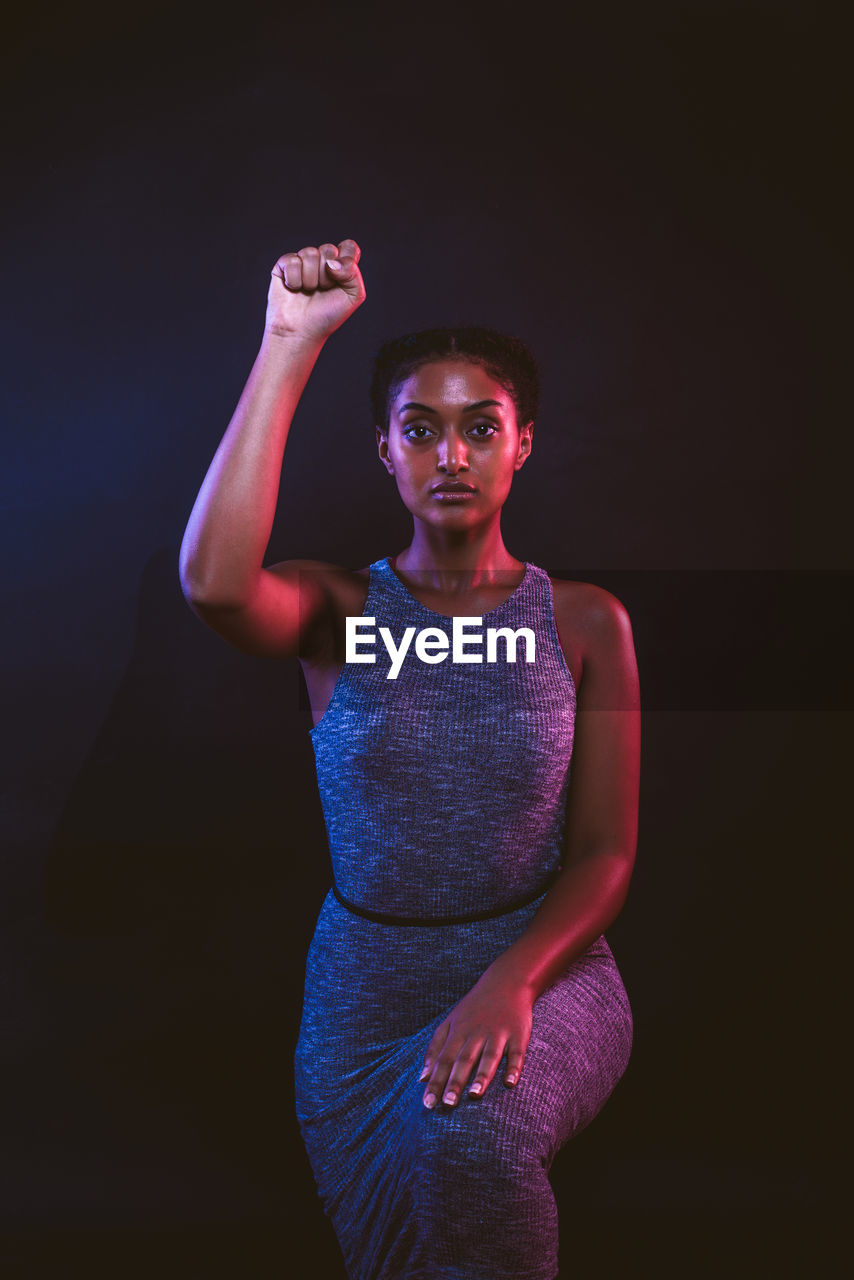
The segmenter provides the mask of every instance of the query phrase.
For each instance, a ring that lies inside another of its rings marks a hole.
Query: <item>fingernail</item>
[[[482,1090],[482,1085],[480,1081],[476,1081],[469,1087],[469,1094],[480,1094]]]
[[[517,1074],[514,1072],[510,1072],[506,1078],[506,1082],[509,1084],[515,1084],[517,1080]]]
[[[421,1072],[419,1079],[419,1083],[425,1080],[430,1073],[430,1067],[425,1066]]]
[[[330,260],[326,263],[331,270],[336,271],[341,269],[341,264],[336,260]]]
[[[434,1107],[436,1100],[435,1095],[431,1092],[426,1094],[424,1098],[424,1105],[429,1108]]]
[[[457,1094],[452,1090],[447,1090],[444,1095],[444,1102],[452,1105],[456,1102],[457,1098]]]

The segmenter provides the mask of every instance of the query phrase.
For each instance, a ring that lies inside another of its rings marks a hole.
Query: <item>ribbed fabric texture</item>
[[[553,1280],[558,1273],[557,1211],[547,1172],[558,1149],[597,1114],[626,1068],[633,1036],[630,1004],[604,934],[534,1004],[532,1037],[519,1083],[511,1090],[502,1083],[506,1054],[484,1096],[426,1110],[418,1076],[434,1030],[494,959],[524,931],[546,895],[498,917],[461,924],[398,925],[366,919],[347,910],[330,891],[321,908],[307,958],[304,1002],[295,1058],[297,1115],[322,1202],[338,1236],[351,1280]],[[394,680],[380,627],[399,644],[406,628],[435,628],[452,638],[453,621],[415,600],[385,559],[372,563],[364,618],[375,617],[374,632],[375,663],[345,663],[327,710],[311,735],[335,881],[342,896],[373,912],[430,918],[494,910],[535,890],[561,862],[576,706],[575,686],[559,645],[549,575],[530,562],[514,594],[466,632],[485,641],[465,648],[486,657],[486,628],[530,628],[535,635],[535,661],[527,663],[522,642],[511,664],[499,639],[495,663],[422,663],[412,643]]]

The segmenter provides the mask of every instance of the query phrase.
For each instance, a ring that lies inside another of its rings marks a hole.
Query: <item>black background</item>
[[[293,1114],[292,1071],[306,948],[331,877],[298,665],[244,657],[199,623],[182,598],[176,567],[184,525],[260,342],[269,269],[281,252],[351,236],[359,242],[368,301],[324,347],[294,419],[267,562],[301,556],[361,566],[407,545],[410,521],[377,457],[367,396],[372,353],[382,338],[436,323],[483,322],[518,333],[537,351],[544,387],[532,458],[516,479],[501,526],[511,554],[614,590],[632,615],[645,706],[640,839],[631,897],[608,934],[632,1000],[637,1033],[629,1070],[597,1122],[560,1153],[553,1169],[566,1276],[833,1275],[841,1268],[832,1199],[839,1174],[839,1047],[846,1020],[839,986],[850,740],[850,395],[843,368],[850,349],[845,40],[819,6],[782,0],[549,6],[498,2],[483,6],[240,5],[226,12],[158,4],[105,7],[44,5],[9,21],[2,49],[7,125],[3,251],[4,692],[0,1255],[11,1275],[344,1276],[336,1243],[321,1211]]]

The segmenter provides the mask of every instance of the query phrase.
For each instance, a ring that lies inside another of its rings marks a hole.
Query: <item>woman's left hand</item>
[[[521,984],[491,967],[455,1006],[436,1030],[425,1053],[424,1068],[418,1080],[426,1080],[423,1104],[432,1109],[440,1099],[452,1107],[457,1103],[474,1067],[477,1073],[468,1092],[475,1096],[481,1096],[493,1078],[506,1047],[508,1059],[504,1082],[509,1085],[516,1084],[520,1076],[532,1029],[533,995]]]

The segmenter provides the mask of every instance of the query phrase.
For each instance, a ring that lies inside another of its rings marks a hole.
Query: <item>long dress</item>
[[[558,1275],[558,1219],[548,1171],[559,1148],[595,1118],[627,1068],[632,1042],[632,1013],[623,983],[604,933],[534,1002],[531,1038],[518,1084],[505,1086],[506,1054],[481,1098],[463,1092],[457,1104],[425,1108],[419,1074],[433,1032],[494,959],[525,931],[561,866],[576,706],[576,689],[559,642],[550,576],[529,561],[517,590],[498,607],[460,625],[464,639],[453,652],[453,620],[417,602],[385,558],[374,562],[352,661],[345,661],[323,717],[310,732],[332,863],[333,885],[321,906],[307,957],[303,1009],[294,1059],[297,1117],[321,1201],[337,1235],[350,1280],[549,1280]],[[506,638],[498,634],[490,655],[489,628],[533,631],[534,645],[520,632],[513,662]],[[393,665],[386,639],[398,650],[407,628],[413,629],[405,656]]]

